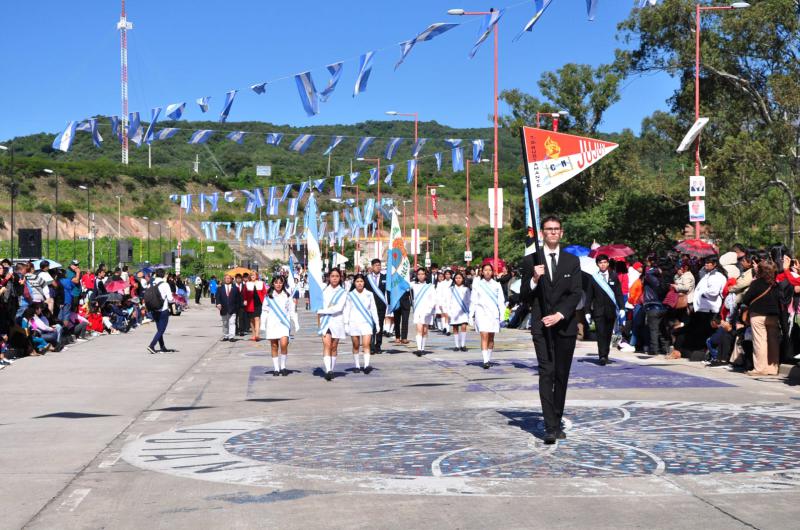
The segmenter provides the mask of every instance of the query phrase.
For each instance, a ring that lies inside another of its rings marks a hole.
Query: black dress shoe
[[[289,370],[285,368],[283,370],[282,368],[280,372],[282,376],[288,376],[289,374]]]
[[[280,371],[278,370],[276,370],[272,372],[273,376],[275,376],[276,377],[281,375]]]
[[[372,372],[373,368],[372,366],[368,366],[363,369],[363,373],[368,375],[369,374]]]
[[[358,373],[362,371],[363,370],[359,367],[354,367],[352,370],[353,373]]]
[[[421,357],[423,353],[423,351],[421,350],[416,350],[414,353],[416,356]]]
[[[566,439],[566,435],[564,431],[559,429],[556,434],[556,438],[560,440]]]
[[[556,433],[552,432],[547,432],[544,437],[544,443],[547,445],[551,445],[556,443],[557,438]]]
[[[490,363],[486,362],[482,364],[484,369],[489,369],[490,367]]]
[[[325,373],[325,380],[327,381],[331,381],[333,378],[333,372],[331,371],[329,371]]]
[[[226,341],[229,341],[229,338],[225,337],[224,337],[220,340],[224,342]]]
[[[464,346],[463,346],[459,349],[463,352],[467,352],[468,351],[466,347]]]
[[[608,364],[608,359],[606,358],[600,358],[599,363],[602,366],[604,366]]]

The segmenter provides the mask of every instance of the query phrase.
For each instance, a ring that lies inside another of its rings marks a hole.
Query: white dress
[[[319,334],[323,336],[330,332],[333,339],[343,339],[347,336],[345,330],[343,312],[347,297],[345,290],[341,286],[334,289],[329,285],[323,289],[323,308],[316,312],[321,316]]]
[[[284,290],[272,297],[266,296],[262,304],[261,317],[261,329],[265,331],[265,337],[267,340],[278,339],[289,336],[290,332],[291,322],[296,319],[295,312],[295,305],[293,299]]]
[[[416,283],[411,285],[413,300],[413,322],[416,324],[422,324],[431,325],[434,323],[436,311],[436,293],[432,284],[426,283]]]
[[[470,314],[472,315],[476,330],[480,332],[496,333],[499,332],[500,325],[505,307],[505,301],[501,285],[493,279],[488,281],[478,278],[473,281],[470,302]]]
[[[447,314],[448,303],[450,295],[449,289],[452,283],[452,280],[442,280],[436,284],[436,293],[437,305],[436,312],[439,314]]]
[[[378,324],[378,316],[374,294],[365,288],[360,294],[355,289],[348,292],[343,314],[345,329],[348,336],[361,336],[372,335],[374,326]],[[357,300],[362,304],[359,306]]]
[[[468,323],[471,299],[471,290],[463,285],[459,286],[453,285],[448,290],[449,297],[445,309],[449,317],[449,324],[454,325]]]

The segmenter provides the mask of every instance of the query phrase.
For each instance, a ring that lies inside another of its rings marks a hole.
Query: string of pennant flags
[[[320,103],[327,103],[339,83],[346,60],[340,60],[325,66],[328,76],[327,84],[322,91],[318,91],[310,70],[253,84],[246,88],[233,89],[226,92],[218,120],[221,124],[226,122],[238,93],[249,90],[256,95],[264,95],[270,83],[289,78],[294,78],[302,106],[308,116],[316,116],[320,110]],[[149,126],[145,129],[138,112],[129,113],[127,124],[127,136],[137,147],[158,140],[165,140],[175,135],[179,128],[164,128],[156,131],[155,126],[163,111],[166,118],[173,121],[180,120],[187,108],[187,101],[180,101],[151,109]],[[90,132],[95,146],[100,147],[103,141],[98,129],[97,118],[70,121],[62,132],[57,135],[52,145],[54,149],[66,152],[70,150],[76,133],[80,131]],[[394,65],[395,72],[417,44],[429,41],[461,25],[457,23],[433,23],[411,39],[400,42],[400,58]],[[512,6],[492,11],[483,18],[477,39],[469,53],[472,59],[506,11],[530,3],[522,2]],[[366,91],[373,66],[373,62],[378,49],[362,53],[358,60],[358,68],[353,90],[353,98]],[[532,0],[536,12],[514,40],[518,40],[526,31],[530,32],[554,0]],[[191,136],[189,144],[204,144],[214,134],[215,130],[197,130]],[[292,144],[297,152],[304,152],[313,139],[299,135]],[[209,112],[212,96],[197,97],[194,102],[203,114]],[[595,18],[599,0],[586,0],[587,14],[590,21]],[[111,116],[112,135],[123,136],[119,126],[123,121],[119,116]],[[227,135],[228,139],[241,143],[247,132],[235,130]],[[655,4],[658,0],[640,0],[640,8]]]

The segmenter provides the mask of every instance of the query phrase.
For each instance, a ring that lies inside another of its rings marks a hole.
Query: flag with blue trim
[[[208,111],[209,107],[209,102],[211,98],[211,96],[205,96],[197,99],[196,102],[200,108],[200,110],[204,113]]]
[[[283,193],[280,200],[282,202],[286,200],[293,187],[293,184],[286,184]]]
[[[227,92],[224,104],[222,110],[220,114],[219,122],[224,123],[227,119],[232,105],[238,90],[232,90]]]
[[[545,11],[549,6],[553,0],[534,0],[535,14],[527,23],[520,33],[514,37],[513,41],[517,41],[526,31],[531,32],[533,27],[543,15]]]
[[[436,162],[437,172],[441,172],[442,162],[442,154],[441,152],[437,152],[433,154]]]
[[[476,139],[472,141],[473,153],[472,162],[476,164],[480,162],[484,149],[485,144],[483,139]]]
[[[255,93],[260,95],[265,93],[266,89],[267,82],[263,82],[261,83],[255,84],[250,86],[250,89]]]
[[[319,95],[321,101],[326,102],[335,89],[341,75],[343,63],[342,62],[338,62],[328,65],[326,67],[331,76],[327,86]]]
[[[419,154],[424,146],[428,140],[427,138],[419,138],[415,143],[412,150],[412,157],[417,158],[418,158]]]
[[[280,143],[284,135],[281,133],[267,133],[265,143],[268,145],[278,146]]]
[[[394,67],[395,70],[401,65],[417,42],[427,41],[446,32],[460,25],[456,23],[433,23],[415,37],[412,39],[400,43],[401,51],[401,57]]]
[[[302,154],[304,154],[310,146],[314,139],[314,136],[309,134],[301,134],[291,143],[289,149],[292,151]]]
[[[184,102],[178,103],[170,104],[166,107],[165,114],[168,119],[173,120],[178,120],[180,119],[185,108],[186,103]]]
[[[596,14],[597,8],[600,0],[586,0],[588,21],[594,21]]]
[[[349,177],[351,185],[354,185],[359,177],[360,176],[360,172],[351,172]]]
[[[372,168],[369,170],[370,176],[370,177],[368,181],[368,185],[375,185],[378,181],[379,176],[378,169],[376,168]]]
[[[331,141],[328,147],[323,154],[324,155],[329,155],[332,151],[334,149],[345,139],[345,136],[332,136]]]
[[[337,198],[341,198],[342,194],[342,190],[344,177],[343,175],[339,175],[334,177],[334,185],[335,197]]]
[[[469,58],[473,58],[480,46],[489,36],[504,13],[504,9],[492,10],[491,13],[485,16],[479,33],[479,37],[469,54]]]
[[[227,134],[226,138],[239,144],[243,144],[244,138],[247,133],[244,131],[234,131]]]
[[[365,91],[366,91],[368,82],[372,67],[372,60],[375,54],[372,50],[363,54],[360,58],[359,70],[354,88],[353,97],[354,97]]]
[[[363,157],[365,153],[370,146],[374,141],[376,137],[364,137],[360,139],[360,140],[355,152],[355,157],[358,158]]]
[[[392,159],[403,140],[403,138],[395,137],[397,138],[391,138],[387,144],[384,157],[388,160]]]
[[[161,107],[158,107],[151,109],[151,119],[146,131],[144,138],[144,143],[151,144],[153,140],[153,130],[156,123],[157,122],[161,112]]]
[[[171,138],[177,134],[181,130],[178,128],[164,128],[154,133],[154,140],[158,141],[167,139]]]
[[[203,144],[207,142],[209,138],[213,135],[214,131],[212,130],[198,130],[192,134],[188,143],[191,144]]]
[[[77,121],[70,121],[65,129],[55,137],[51,148],[65,152],[69,151],[73,142],[77,126]]]
[[[414,177],[414,173],[417,166],[417,161],[416,159],[412,159],[407,161],[407,184],[411,183]]]
[[[387,174],[384,180],[384,183],[390,186],[392,185],[392,177],[395,170],[395,164],[390,164],[386,166],[386,168]]]
[[[308,116],[313,116],[319,113],[318,95],[310,72],[309,71],[295,75],[295,80],[302,105]]]

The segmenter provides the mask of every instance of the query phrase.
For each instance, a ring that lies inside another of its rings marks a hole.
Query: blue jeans
[[[153,350],[157,342],[162,350],[166,350],[163,337],[167,327],[170,314],[168,309],[163,311],[154,311],[153,315],[157,328],[157,330],[149,346]]]

